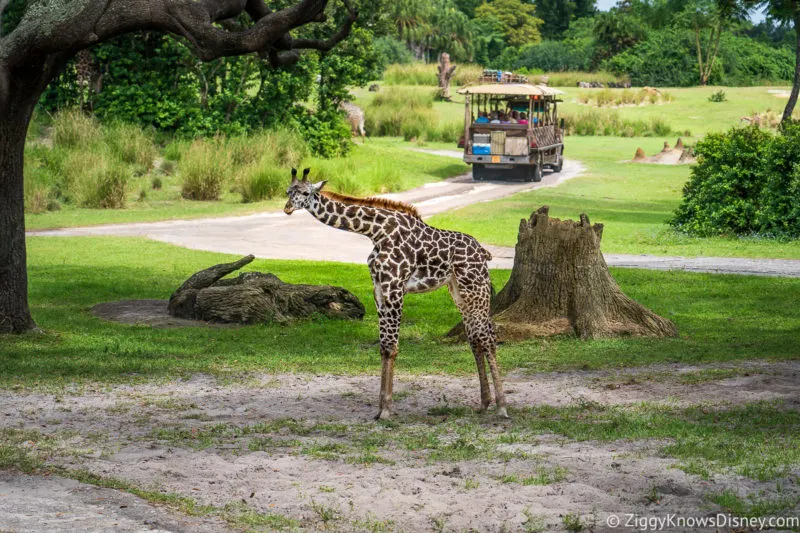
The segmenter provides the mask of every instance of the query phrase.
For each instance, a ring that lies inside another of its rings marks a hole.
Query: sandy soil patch
[[[564,514],[573,513],[600,532],[609,513],[663,514],[669,512],[703,516],[716,508],[704,499],[708,493],[729,489],[745,495],[756,491],[774,492],[776,486],[731,475],[714,475],[705,480],[675,468],[675,459],[661,454],[662,441],[576,442],[548,434],[516,439],[510,425],[489,413],[481,416],[476,442],[487,436],[501,443],[484,456],[435,460],[410,444],[417,438],[430,438],[430,413],[442,408],[441,424],[449,420],[447,407],[477,406],[477,379],[434,376],[401,376],[395,387],[397,422],[383,427],[372,422],[379,381],[375,376],[258,375],[230,383],[199,375],[188,379],[148,385],[85,388],[61,394],[0,392],[0,419],[5,427],[73,435],[90,451],[51,459],[68,468],[125,480],[141,488],[178,494],[219,508],[236,503],[263,514],[276,513],[297,520],[303,530],[364,531],[518,531],[539,523],[552,530],[563,529]],[[800,361],[695,367],[664,365],[622,371],[570,372],[508,376],[506,388],[512,408],[539,405],[568,406],[580,401],[619,406],[649,402],[670,406],[723,406],[778,399],[797,409],[800,390]],[[44,510],[56,507],[39,477],[10,476],[0,479],[0,511],[14,506],[7,494],[21,494],[20,487],[39,487],[15,505],[36,509],[36,497],[42,498]],[[357,441],[365,458],[370,452],[368,439],[376,440],[375,451],[392,462],[365,460],[336,451]],[[411,434],[408,447],[381,448],[380,436]],[[464,437],[456,423],[435,438],[456,444]],[[184,517],[163,517],[166,531],[182,531]],[[224,530],[226,526],[209,518],[193,530]],[[269,437],[247,433],[256,424],[268,425]],[[60,530],[20,526],[19,532]]]

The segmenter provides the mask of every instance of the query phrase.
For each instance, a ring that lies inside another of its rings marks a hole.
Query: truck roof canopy
[[[530,96],[534,95],[543,96],[553,96],[565,94],[562,91],[542,85],[503,83],[495,83],[491,84],[483,84],[464,87],[456,91],[460,94],[476,94],[497,95],[520,96]]]

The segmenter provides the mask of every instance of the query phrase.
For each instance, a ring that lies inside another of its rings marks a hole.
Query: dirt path
[[[258,513],[302,531],[522,531],[534,520],[550,530],[564,530],[563,517],[570,512],[602,525],[611,513],[704,515],[717,509],[705,496],[729,489],[741,494],[759,491],[775,496],[775,483],[761,483],[734,475],[713,474],[706,479],[675,468],[676,459],[663,454],[664,440],[573,441],[554,435],[525,433],[524,427],[487,416],[462,416],[447,410],[477,404],[477,379],[402,375],[395,388],[397,413],[394,425],[380,425],[371,421],[378,384],[376,376],[259,375],[243,383],[222,383],[208,375],[158,384],[107,387],[64,394],[27,394],[0,390],[0,415],[5,427],[42,433],[25,444],[32,450],[53,438],[51,461],[69,469],[80,469],[146,490],[177,495],[227,512]],[[754,363],[712,368],[665,365],[623,371],[571,372],[509,375],[506,387],[512,407],[593,405],[631,407],[647,402],[668,407],[701,405],[707,409],[764,400],[782,401],[795,409],[800,388],[800,361],[766,364]],[[184,517],[126,494],[58,478],[4,473],[0,475],[0,531],[220,531],[229,527],[216,516]],[[459,447],[466,434],[469,443]]]

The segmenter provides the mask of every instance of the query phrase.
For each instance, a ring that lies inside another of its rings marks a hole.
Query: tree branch
[[[66,4],[61,9],[37,10],[38,4],[33,4],[15,30],[0,43],[0,61],[12,68],[26,64],[32,59],[67,51],[72,54],[91,45],[131,31],[150,30],[165,31],[186,39],[200,59],[207,61],[222,57],[254,53],[269,54],[272,64],[289,64],[299,58],[298,49],[329,50],[348,35],[356,18],[356,13],[348,0],[344,0],[349,13],[348,19],[338,31],[328,39],[292,39],[288,32],[309,23],[324,21],[328,0],[302,0],[290,7],[272,12],[262,0],[85,0]],[[252,28],[232,27],[225,22],[233,31],[229,31],[215,24],[237,17],[246,12],[254,22]]]

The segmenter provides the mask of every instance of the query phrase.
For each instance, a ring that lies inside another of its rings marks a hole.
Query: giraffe
[[[492,401],[486,370],[487,361],[492,377],[498,416],[507,418],[506,402],[496,358],[496,336],[490,317],[491,285],[487,263],[491,256],[473,237],[462,233],[434,228],[426,224],[413,206],[381,198],[356,198],[322,190],[326,181],[313,183],[307,179],[310,170],[305,168],[302,180],[297,180],[297,171],[292,168],[292,181],[287,190],[288,200],[283,211],[288,215],[299,209],[303,209],[328,226],[368,236],[375,245],[367,260],[373,283],[375,301],[379,317],[380,349],[382,364],[379,410],[376,419],[383,419],[391,416],[394,366],[398,351],[399,328],[405,294],[432,291],[445,285],[461,314],[477,367],[480,385],[481,409],[486,410]]]

